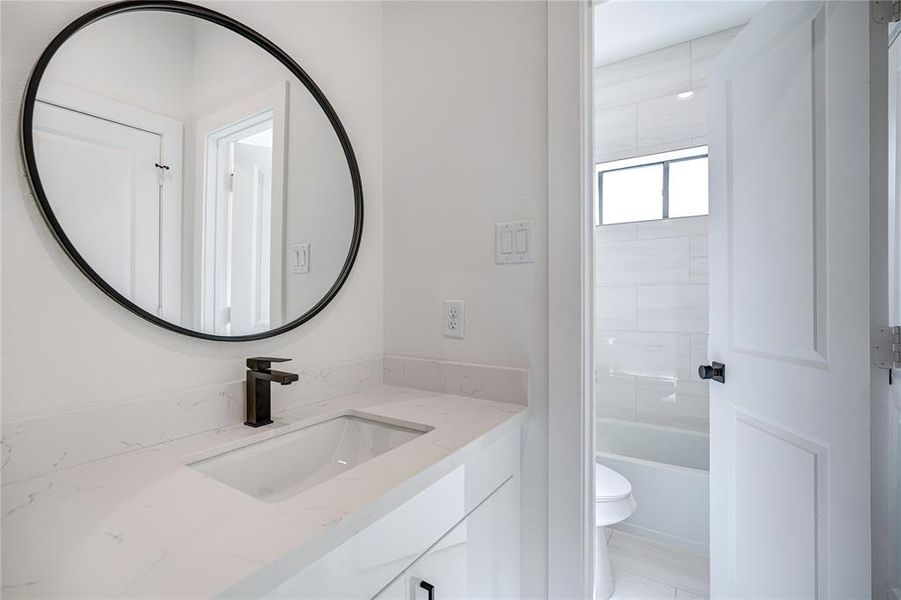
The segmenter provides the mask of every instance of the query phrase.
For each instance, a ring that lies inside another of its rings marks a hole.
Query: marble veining
[[[0,473],[3,483],[13,482],[120,454],[154,446],[187,436],[240,423],[244,420],[244,379],[178,391],[164,395],[19,420],[4,421],[0,430]],[[289,386],[273,386],[272,409],[275,414],[367,389],[382,384],[382,357],[373,358],[299,370],[299,381]]]
[[[524,422],[528,410],[517,404],[380,385],[356,393],[298,407],[276,416],[277,427],[313,422],[352,411],[434,427],[429,432],[302,493],[276,503],[265,503],[185,466],[196,455],[272,435],[237,424],[3,485],[2,490],[2,543],[17,550],[1,564],[4,597],[212,597],[242,581],[254,581],[261,593],[291,576],[300,567],[338,545],[461,464],[472,454]]]

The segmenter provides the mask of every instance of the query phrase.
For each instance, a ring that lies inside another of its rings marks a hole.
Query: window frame
[[[682,218],[690,218],[709,215],[709,201],[708,212],[703,214],[680,217],[669,217],[669,180],[670,164],[703,158],[709,158],[708,146],[704,145],[669,152],[647,155],[595,164],[595,205],[596,209],[595,226],[617,225],[622,224]],[[603,223],[603,175],[607,173],[662,164],[662,217],[658,219],[650,219],[609,223]]]

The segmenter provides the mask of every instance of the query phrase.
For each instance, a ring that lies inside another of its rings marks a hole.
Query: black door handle
[[[720,383],[725,383],[725,364],[713,361],[711,365],[703,365],[699,366],[698,371],[699,377],[702,379],[711,379]]]
[[[427,591],[428,596],[428,600],[434,600],[435,596],[434,591],[434,586],[431,584],[423,580],[420,580],[419,587]]]

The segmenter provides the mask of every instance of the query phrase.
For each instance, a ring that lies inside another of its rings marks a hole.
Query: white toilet
[[[615,471],[599,463],[595,463],[595,495],[596,543],[595,580],[594,600],[607,600],[612,596],[615,589],[606,539],[606,527],[627,519],[637,509],[637,504],[632,495],[631,485],[627,479]]]

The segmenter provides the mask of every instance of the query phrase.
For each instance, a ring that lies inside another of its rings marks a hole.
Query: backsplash
[[[187,436],[243,422],[245,417],[244,384],[242,380],[176,391],[169,394],[130,399],[123,402],[15,420],[4,420],[0,437],[2,460],[0,473],[4,484],[88,462],[163,443]],[[272,408],[273,414],[367,389],[382,384],[383,360],[379,357],[298,370],[299,380],[288,386],[272,386]]]
[[[596,414],[601,416],[703,431],[708,431],[708,382],[700,380],[695,369],[706,361],[708,333],[708,216],[596,227],[595,368]]]
[[[450,362],[406,357],[386,356],[384,360],[384,383],[386,384],[503,402],[509,402],[526,406],[529,404],[529,370]]]

